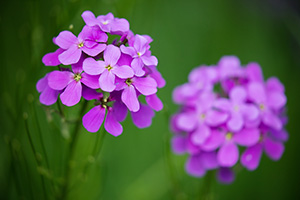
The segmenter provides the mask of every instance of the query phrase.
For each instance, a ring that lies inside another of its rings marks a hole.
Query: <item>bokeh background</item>
[[[106,14],[111,11],[116,17],[125,18],[130,22],[131,29],[136,33],[150,35],[154,40],[151,46],[152,53],[159,59],[158,68],[168,83],[158,94],[164,103],[166,109],[156,114],[151,127],[140,130],[133,125],[129,117],[123,122],[124,130],[123,134],[116,138],[106,133],[101,153],[95,157],[93,153],[95,144],[99,144],[99,133],[93,134],[86,131],[80,126],[79,136],[75,146],[74,156],[69,173],[70,183],[65,199],[141,200],[196,199],[204,180],[188,176],[183,169],[186,156],[177,156],[170,153],[168,144],[171,134],[168,127],[168,116],[179,108],[172,103],[171,93],[174,87],[187,81],[187,76],[191,69],[201,64],[215,65],[223,55],[237,55],[243,64],[254,61],[258,62],[263,68],[265,78],[276,76],[282,81],[286,88],[289,121],[287,127],[290,137],[286,145],[285,153],[280,161],[274,162],[264,156],[258,169],[252,172],[242,169],[238,171],[235,182],[230,185],[223,185],[213,180],[212,190],[214,199],[275,199],[300,199],[300,168],[299,153],[300,139],[299,130],[300,38],[300,3],[296,0],[160,0],[53,0],[49,1],[39,0],[17,0],[13,1],[1,1],[0,26],[1,62],[0,89],[0,199],[59,199],[60,186],[64,183],[67,149],[72,131],[78,127],[64,121],[54,112],[56,105],[47,108],[38,102],[38,93],[35,88],[36,81],[54,68],[44,67],[41,61],[43,55],[56,49],[51,39],[60,32],[73,27],[72,31],[77,35],[84,24],[80,14],[87,9],[98,15]],[[64,108],[68,119],[76,117],[79,107]],[[33,148],[38,153],[34,155]]]

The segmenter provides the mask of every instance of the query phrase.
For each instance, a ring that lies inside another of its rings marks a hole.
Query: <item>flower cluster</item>
[[[286,97],[284,93],[284,87],[276,77],[269,78],[265,83],[260,66],[256,63],[250,63],[244,67],[242,67],[238,58],[234,56],[224,56],[216,66],[201,66],[192,70],[188,78],[189,82],[179,86],[173,91],[173,100],[178,104],[182,105],[180,111],[172,116],[171,123],[171,128],[174,133],[172,140],[172,147],[174,152],[178,154],[188,153],[189,157],[185,167],[187,172],[192,176],[201,177],[205,175],[206,171],[214,169],[218,169],[218,179],[224,183],[231,183],[234,179],[234,174],[232,169],[239,161],[247,170],[254,170],[258,167],[263,151],[273,160],[278,160],[282,156],[284,149],[284,142],[289,138],[284,128],[287,121],[285,114]]]
[[[73,106],[79,103],[82,97],[87,100],[95,100],[94,107],[83,116],[82,122],[84,127],[91,132],[97,132],[105,119],[104,126],[107,131],[116,137],[121,134],[123,130],[121,123],[126,117],[129,109],[134,123],[137,127],[142,128],[150,126],[154,114],[153,110],[158,111],[162,109],[163,105],[161,101],[157,96],[157,88],[164,87],[165,81],[159,72],[156,67],[158,63],[157,58],[151,55],[150,46],[152,40],[151,36],[134,34],[129,28],[129,22],[125,19],[115,18],[110,12],[106,16],[101,15],[97,17],[90,11],[85,11],[82,15],[85,25],[77,37],[71,31],[63,31],[52,40],[59,48],[54,52],[46,54],[41,61],[47,66],[59,66],[59,70],[52,71],[37,82],[37,89],[40,93],[40,102],[46,105],[50,105],[56,102],[59,95],[62,103],[67,106]],[[145,96],[146,104],[140,103],[139,96]]]

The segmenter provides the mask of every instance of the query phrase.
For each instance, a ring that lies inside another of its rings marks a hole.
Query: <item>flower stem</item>
[[[67,199],[68,191],[70,182],[71,162],[73,159],[74,154],[75,150],[75,146],[77,141],[80,130],[81,124],[81,120],[78,120],[78,121],[75,125],[74,131],[71,137],[70,146],[69,145],[69,150],[66,157],[67,160],[66,165],[65,176],[64,180],[65,180],[61,190],[60,199]],[[85,100],[83,104],[79,113],[79,117],[80,119],[83,115],[87,107],[88,103],[89,102]]]
[[[202,200],[212,200],[214,199],[212,193],[212,184],[214,177],[214,171],[208,171],[204,178],[204,180],[202,184],[201,183],[201,188],[199,196],[199,198],[197,199]]]

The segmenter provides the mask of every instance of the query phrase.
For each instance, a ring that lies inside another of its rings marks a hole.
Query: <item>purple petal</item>
[[[42,61],[45,64],[43,65],[50,66],[56,66],[60,64],[61,64],[61,63],[58,58],[59,55],[63,52],[64,52],[64,50],[60,48],[58,49],[54,52],[49,53],[43,56]]]
[[[213,151],[220,147],[221,143],[222,145],[225,139],[224,134],[223,135],[220,131],[216,130],[212,130],[210,136],[211,137],[208,137],[206,141],[201,145],[203,146],[201,146],[204,151]]]
[[[71,72],[65,71],[54,71],[50,73],[49,72],[48,79],[48,85],[53,89],[57,90],[61,90],[65,88],[70,82],[74,80],[73,76],[75,75]]]
[[[246,149],[244,153],[242,154],[241,159],[241,164],[249,170],[254,170],[258,167],[262,154],[262,146],[260,143]]]
[[[90,132],[97,132],[100,128],[103,122],[105,115],[105,109],[103,108],[99,105],[100,106],[96,106],[93,108],[87,113],[83,116],[82,121],[84,127]]]
[[[83,63],[83,70],[87,73],[91,75],[98,75],[102,73],[107,69],[105,69],[105,65],[104,61],[97,61],[93,58],[89,57],[90,58],[86,58]]]
[[[165,80],[162,76],[160,72],[155,69],[155,67],[148,67],[151,69],[152,73],[151,72],[150,77],[152,77],[157,83],[157,87],[160,88],[164,87],[166,85],[166,81]]]
[[[48,88],[48,74],[46,75],[37,82],[36,87],[36,88],[38,92],[42,92],[47,86]]]
[[[134,124],[139,128],[145,128],[150,126],[152,122],[152,118],[153,118],[155,114],[154,112],[149,106],[141,104],[140,109],[136,112],[131,112],[132,119]]]
[[[205,175],[206,171],[203,165],[199,156],[191,156],[188,160],[185,166],[186,171],[191,175],[197,177],[201,177]]]
[[[240,103],[245,101],[247,96],[246,90],[242,87],[241,86],[237,86],[235,87],[231,90],[229,95],[231,100],[236,103]]]
[[[266,81],[266,85],[267,91],[275,91],[280,93],[284,93],[285,90],[283,84],[277,79],[279,78],[273,77],[270,78]]]
[[[256,120],[259,116],[259,111],[257,107],[255,105],[251,104],[244,104],[241,108],[242,115],[244,116],[247,121],[252,121]]]
[[[115,83],[115,76],[114,74],[107,70],[105,70],[100,76],[99,82],[100,86],[100,87],[102,90],[107,92],[111,92],[116,88]]]
[[[199,124],[196,130],[192,133],[192,137],[191,138],[192,142],[196,144],[196,145],[200,145],[203,144],[210,135],[211,131],[209,127],[203,124]]]
[[[82,95],[84,99],[88,100],[99,99],[103,97],[103,94],[102,93],[98,93],[95,89],[88,88],[90,87],[83,86],[82,91]]]
[[[51,89],[50,87],[46,86],[46,88],[44,89],[39,97],[40,102],[43,104],[48,106],[54,104],[57,100],[59,92],[59,91]]]
[[[275,161],[280,159],[284,151],[284,146],[281,142],[277,142],[272,140],[268,138],[265,138],[264,144],[264,148],[267,155],[273,160],[275,160]]]
[[[95,56],[102,52],[106,49],[106,44],[100,44],[95,42],[95,45],[91,48],[90,48],[86,46],[84,46],[81,48],[83,52],[84,51],[87,55],[91,56]]]
[[[72,46],[58,56],[59,61],[63,64],[66,65],[68,65],[73,64],[78,62],[80,58],[82,53],[81,49],[78,48],[77,45],[72,45]]]
[[[268,105],[272,108],[276,110],[279,110],[280,109],[285,105],[287,100],[285,95],[283,93],[277,92],[270,92],[268,95]]]
[[[106,65],[115,66],[119,59],[121,55],[120,49],[117,47],[113,45],[108,45],[105,50],[104,53],[104,60],[106,64]]]
[[[128,108],[130,111],[137,112],[140,108],[140,106],[135,89],[131,84],[130,86],[129,86],[123,90],[123,92],[121,98],[124,103]]]
[[[122,53],[130,55],[132,58],[136,53],[136,52],[134,48],[132,47],[127,47],[123,45],[121,45],[120,48],[122,52]]]
[[[93,76],[86,73],[82,73],[81,76],[82,77],[80,81],[85,85],[93,89],[98,89],[100,88],[99,83],[99,76]]]
[[[114,115],[117,121],[124,121],[127,115],[127,108],[125,104],[119,100],[116,100],[113,106],[113,109]]]
[[[136,58],[132,60],[131,66],[133,69],[136,76],[140,77],[144,75],[145,74],[145,70],[144,72],[143,67],[144,65],[141,59],[140,58]]]
[[[233,136],[233,140],[238,144],[244,146],[251,146],[255,144],[259,141],[260,137],[260,134],[259,129],[254,128],[252,129],[244,129],[239,132],[235,133]]]
[[[156,93],[157,91],[157,86],[156,82],[153,78],[149,77],[146,77],[142,78],[135,78],[132,83],[138,91],[144,95],[151,95]]]
[[[156,111],[159,111],[163,109],[163,105],[162,101],[158,98],[156,94],[151,95],[147,96],[146,95],[145,99],[147,103],[150,107]]]
[[[201,155],[201,160],[203,164],[204,168],[209,170],[216,169],[218,167],[218,163],[217,156],[216,152],[203,152]]]
[[[171,145],[173,150],[175,154],[180,154],[178,155],[186,153],[187,150],[185,149],[187,148],[186,145],[186,138],[181,136],[174,136],[171,141]]]
[[[60,98],[63,104],[67,106],[72,106],[76,104],[80,101],[82,94],[82,86],[80,81],[76,82],[77,81],[72,81],[66,88],[62,94],[61,93]]]
[[[230,168],[222,168],[224,167],[220,168],[217,174],[217,177],[220,182],[224,184],[230,184],[234,181],[235,177],[235,176],[233,172]]]
[[[237,163],[239,155],[238,147],[232,142],[227,142],[220,148],[217,155],[220,166],[227,167],[231,167],[235,165]]]
[[[269,111],[270,112],[265,112],[262,119],[264,123],[265,124],[276,130],[281,130],[283,125],[282,122],[277,115],[276,116],[273,112]]]
[[[146,56],[142,56],[141,58],[144,64],[148,66],[157,66],[158,62],[157,58],[154,56],[148,56],[150,57]]]
[[[90,11],[84,11],[81,16],[82,16],[83,19],[85,23],[89,26],[93,26],[97,24],[98,24],[98,22],[94,14]]]
[[[249,63],[247,66],[246,70],[248,78],[250,81],[263,82],[264,80],[262,71],[260,65],[256,63]]]
[[[113,67],[112,72],[117,76],[120,78],[124,79],[133,77],[134,73],[131,67],[127,66],[128,65],[125,65],[121,66],[117,66]]]
[[[214,110],[210,109],[212,110],[210,110],[206,113],[205,120],[206,123],[211,126],[217,126],[223,124],[228,118],[228,114],[226,113],[221,112]]]
[[[137,34],[134,39],[135,39],[134,42],[134,47],[136,51],[142,55],[144,54],[147,49],[146,50],[146,46],[148,42],[146,38],[142,36]]]
[[[232,114],[230,119],[227,122],[227,126],[229,130],[233,132],[237,132],[241,130],[244,124],[244,121],[241,115],[239,114]]]
[[[191,131],[195,129],[198,121],[196,116],[195,113],[189,112],[185,112],[187,113],[182,113],[178,115],[177,120],[177,124],[178,128],[179,128],[185,131]]]
[[[286,142],[288,140],[289,136],[286,130],[282,129],[284,130],[275,131],[277,130],[272,130],[270,133],[272,138],[275,138],[273,139],[281,141]]]
[[[114,22],[111,25],[111,31],[114,32],[125,32],[129,31],[129,23],[126,19],[120,18],[122,19],[115,18]]]
[[[253,82],[248,85],[248,94],[249,98],[255,102],[256,103],[261,103],[266,102],[266,95],[265,90],[262,84],[261,84],[257,82]]]
[[[105,128],[107,132],[113,135],[114,136],[118,136],[123,132],[123,128],[121,124],[116,120],[114,114],[113,116],[113,112],[109,111],[108,111],[104,125]]]
[[[214,107],[223,111],[230,111],[230,109],[232,106],[231,107],[231,103],[228,99],[222,98],[215,100],[213,104]]]
[[[55,45],[56,43],[60,48],[65,49],[69,49],[72,45],[77,47],[76,44],[78,42],[77,38],[72,32],[68,31],[63,31],[56,37],[55,41]]]

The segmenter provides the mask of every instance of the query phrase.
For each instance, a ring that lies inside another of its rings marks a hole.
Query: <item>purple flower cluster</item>
[[[284,87],[276,77],[269,78],[265,83],[260,66],[256,63],[250,63],[244,67],[242,67],[238,58],[234,56],[223,56],[216,66],[201,66],[194,69],[189,75],[188,82],[175,88],[173,95],[173,99],[177,104],[182,105],[180,111],[172,116],[171,123],[171,128],[174,133],[172,140],[172,147],[174,152],[178,154],[188,153],[189,157],[186,163],[186,170],[191,176],[202,177],[209,170],[218,169],[218,179],[224,183],[231,183],[234,179],[234,174],[231,168],[239,162],[248,170],[254,170],[258,167],[263,151],[273,160],[279,160],[283,153],[284,149],[284,142],[288,139],[288,135],[284,128],[287,121],[285,114],[286,97],[284,93]]]
[[[71,31],[63,31],[52,40],[59,48],[54,52],[46,54],[41,61],[47,66],[59,66],[59,70],[53,71],[38,81],[37,85],[37,89],[40,93],[40,103],[47,105],[55,104],[59,95],[62,103],[67,106],[73,106],[79,103],[82,97],[87,100],[95,100],[94,107],[83,116],[82,122],[84,127],[91,132],[97,132],[105,119],[104,126],[107,131],[112,135],[117,136],[121,134],[123,130],[121,123],[126,117],[129,109],[134,123],[137,127],[142,128],[150,126],[154,115],[154,111],[162,110],[163,104],[156,94],[158,88],[164,87],[165,81],[156,67],[158,63],[157,58],[151,55],[150,46],[152,40],[151,36],[134,34],[129,28],[129,22],[125,19],[115,18],[110,12],[106,16],[101,15],[97,17],[90,11],[86,11],[81,15],[86,24],[77,37]],[[140,96],[145,96],[146,105],[140,102]]]

